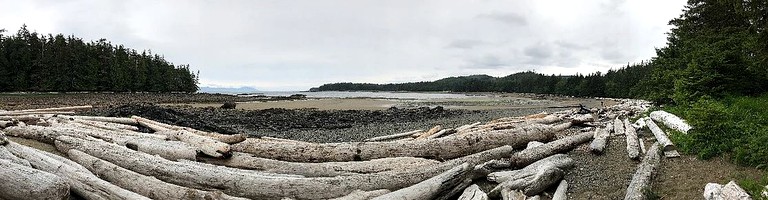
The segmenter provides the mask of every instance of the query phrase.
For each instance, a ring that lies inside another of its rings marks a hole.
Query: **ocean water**
[[[289,96],[295,94],[302,94],[309,98],[375,98],[398,99],[448,99],[471,98],[476,98],[476,95],[470,95],[453,93],[423,92],[425,93],[413,92],[365,92],[333,91],[310,92],[290,91],[263,91],[255,93],[251,95],[278,96]]]

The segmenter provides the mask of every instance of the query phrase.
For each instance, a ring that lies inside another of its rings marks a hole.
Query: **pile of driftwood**
[[[660,151],[672,151],[674,147],[663,134],[654,132],[657,142],[645,151],[635,129],[646,126],[653,130],[653,121],[643,119],[631,124],[626,117],[647,111],[648,102],[625,100],[622,104],[597,110],[592,114],[576,114],[576,110],[547,114],[503,118],[484,123],[475,123],[454,128],[435,127],[425,131],[420,130],[368,139],[364,142],[314,143],[267,137],[249,138],[244,135],[227,135],[157,122],[137,116],[128,118],[112,117],[74,116],[74,110],[90,108],[88,106],[0,112],[0,133],[55,145],[58,152],[47,152],[25,146],[3,138],[0,142],[0,199],[60,199],[74,193],[87,199],[366,199],[449,199],[457,196],[461,199],[535,199],[541,194],[553,199],[565,199],[568,184],[562,178],[573,165],[573,160],[563,153],[591,140],[590,149],[597,154],[601,153],[611,136],[626,136],[628,158],[636,159],[646,152],[627,191],[627,199],[641,198],[650,183],[651,173],[658,163]],[[589,130],[557,139],[556,134],[575,125],[595,127]],[[499,184],[484,190],[475,183],[483,179]],[[556,188],[551,195],[544,191]]]

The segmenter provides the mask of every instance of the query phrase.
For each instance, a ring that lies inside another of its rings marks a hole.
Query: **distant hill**
[[[255,88],[249,87],[228,88],[220,87],[200,87],[198,91],[200,93],[215,93],[230,94],[251,93],[259,92],[259,90]]]

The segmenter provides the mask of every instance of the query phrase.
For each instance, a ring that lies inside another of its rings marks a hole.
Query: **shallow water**
[[[424,92],[425,93],[413,92],[365,92],[333,91],[310,92],[288,91],[266,91],[253,94],[252,96],[264,95],[265,96],[289,96],[295,94],[302,94],[309,98],[374,98],[397,99],[451,99],[472,98],[476,98],[479,96],[451,93],[440,93],[436,92],[432,93]]]

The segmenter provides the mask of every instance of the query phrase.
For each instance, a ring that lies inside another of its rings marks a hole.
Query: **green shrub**
[[[768,162],[768,94],[761,97],[744,97],[728,98],[718,101],[707,98],[703,98],[693,104],[681,105],[667,109],[669,111],[685,118],[693,128],[686,134],[670,134],[671,139],[678,145],[683,152],[698,155],[702,160],[729,153],[734,162],[741,165],[750,166],[766,169]]]

